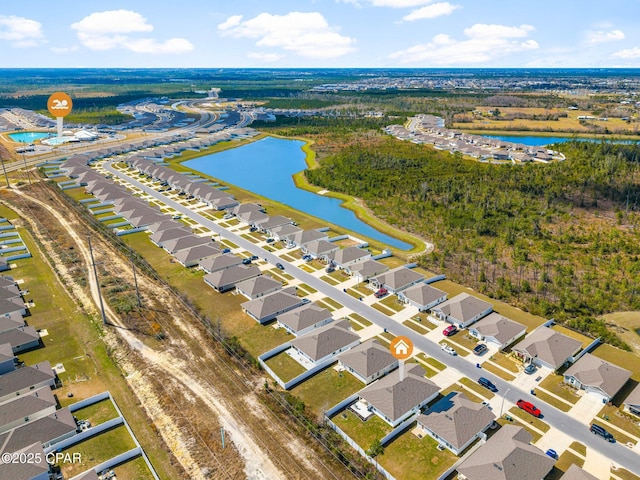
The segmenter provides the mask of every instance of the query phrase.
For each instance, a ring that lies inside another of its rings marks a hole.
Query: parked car
[[[482,405],[486,406],[489,410],[492,410],[492,406],[486,401],[482,401]]]
[[[259,259],[259,257],[255,255],[251,255],[253,256],[249,257],[251,261],[254,261]]]
[[[335,269],[336,268],[331,265],[330,265],[326,267],[325,271],[326,273],[330,273],[334,271]]]
[[[557,460],[558,459],[558,455],[556,451],[552,449],[549,449],[544,453],[548,456],[552,458]]]
[[[454,335],[457,331],[458,330],[456,326],[454,325],[450,325],[443,330],[443,335],[448,337]]]
[[[302,260],[303,260],[307,262],[308,262],[312,260],[312,256],[308,254],[306,254],[302,256]]]
[[[487,348],[486,344],[479,344],[473,349],[473,353],[477,355],[481,355],[485,353],[486,352],[488,348]]]
[[[222,251],[222,253],[230,253],[231,251],[231,249],[229,248],[224,248]]]
[[[387,295],[388,294],[388,290],[385,288],[381,288],[375,292],[374,295],[377,298],[381,298]]]
[[[600,436],[606,440],[611,443],[615,443],[615,439],[613,435],[604,428],[599,425],[593,423],[590,427],[590,431],[594,434]]]
[[[496,386],[489,380],[484,377],[480,377],[477,383],[493,392],[497,392],[498,390]]]
[[[531,403],[521,399],[519,400],[518,400],[516,404],[519,408],[536,417],[541,417],[541,411]]]
[[[175,220],[183,218],[182,217],[182,215],[178,214],[176,214],[172,216],[172,219],[176,219]]]
[[[242,264],[247,265],[252,263],[252,260],[249,258],[245,258],[242,260]]]
[[[252,227],[248,230],[251,232],[253,232],[257,231],[257,227]]]
[[[266,243],[273,243],[275,242],[275,238],[269,237],[271,238],[267,238],[266,241]]]
[[[449,354],[456,357],[457,353],[454,348],[446,344],[442,344],[441,347],[442,350]]]
[[[529,364],[525,367],[524,372],[527,374],[533,374],[537,369],[537,367],[533,364]]]
[[[280,263],[276,263],[276,267],[281,270],[284,270],[284,266]]]
[[[223,218],[224,219],[231,219],[233,216],[233,214],[228,213],[224,215]]]

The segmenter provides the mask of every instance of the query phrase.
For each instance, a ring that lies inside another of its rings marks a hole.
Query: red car
[[[454,325],[450,325],[443,330],[443,335],[448,337],[456,333],[457,331],[457,327]]]
[[[388,294],[388,290],[384,288],[381,288],[375,292],[374,295],[377,298],[381,298]]]
[[[540,417],[541,415],[541,411],[531,403],[520,399],[520,400],[517,401],[517,406],[527,412],[536,417]]]

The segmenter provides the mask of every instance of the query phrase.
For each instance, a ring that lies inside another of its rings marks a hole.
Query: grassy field
[[[265,363],[284,383],[305,372],[305,368],[284,352],[283,352],[268,359]]]
[[[300,384],[291,390],[292,394],[300,398],[314,414],[318,419],[327,410],[351,395],[362,389],[365,385],[348,372],[337,372],[332,368],[328,368]]]
[[[502,352],[498,352],[489,358],[490,360],[500,366],[516,374],[520,371],[519,365],[523,364],[522,363],[514,359],[509,355]]]
[[[420,334],[423,335],[429,332],[429,330],[411,320],[407,320],[403,322],[403,326],[404,325],[410,328]]]
[[[122,464],[113,469],[118,480],[154,480],[143,458],[142,457],[138,457]]]
[[[563,376],[552,373],[545,378],[539,385],[542,388],[568,401],[574,405],[580,397],[576,394],[576,389],[570,387],[563,382]]]
[[[466,377],[464,377],[457,381],[468,389],[472,390],[479,394],[483,397],[487,399],[494,398],[495,394],[489,390],[481,386],[476,382]]]
[[[547,394],[539,389],[535,389],[536,396],[547,403],[564,412],[568,412],[572,407],[564,402],[557,399]]]
[[[376,415],[372,415],[364,422],[352,412],[349,410],[345,410],[333,417],[332,421],[340,428],[361,447],[365,450],[369,449],[375,440],[380,440],[392,430],[391,426],[389,425]]]
[[[584,348],[594,341],[594,339],[589,337],[574,330],[573,330],[557,324],[552,326],[552,329],[561,333],[569,337],[577,340],[582,342],[582,348]]]
[[[550,429],[549,425],[539,419],[517,407],[513,407],[508,411],[511,415],[519,418],[533,427],[545,433]]]
[[[607,324],[621,339],[627,343],[636,354],[640,354],[640,312],[616,312],[602,316],[602,318]]]
[[[500,368],[497,367],[488,362],[484,362],[482,365],[482,368],[492,373],[509,382],[515,379],[515,376],[509,374]]]
[[[116,418],[118,415],[114,406],[108,398],[99,402],[84,408],[75,411],[73,415],[80,419],[89,420],[92,426],[96,426],[106,421]]]

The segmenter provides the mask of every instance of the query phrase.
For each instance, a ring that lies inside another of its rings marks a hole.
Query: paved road
[[[218,234],[244,249],[274,265],[278,262],[285,266],[285,271],[320,292],[363,316],[373,323],[397,336],[402,335],[409,337],[417,348],[445,364],[458,370],[460,374],[476,380],[482,375],[498,386],[500,396],[507,392],[505,399],[505,412],[509,401],[514,404],[520,398],[536,404],[543,412],[545,422],[569,435],[578,441],[608,457],[611,461],[640,476],[640,455],[622,444],[611,444],[589,432],[587,426],[563,412],[487,371],[476,368],[475,363],[459,356],[453,357],[443,352],[439,345],[347,294],[262,248],[200,215],[129,176],[113,168],[110,161],[104,164],[106,170],[145,192]]]

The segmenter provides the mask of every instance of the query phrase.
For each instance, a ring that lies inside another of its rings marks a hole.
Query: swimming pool
[[[38,140],[49,137],[50,135],[49,133],[41,132],[21,132],[15,133],[8,134],[12,141],[23,143],[31,143]]]

